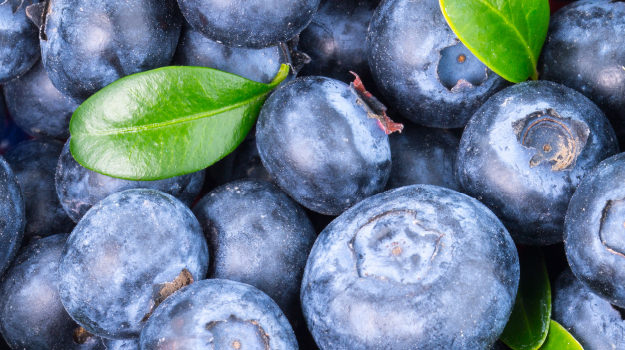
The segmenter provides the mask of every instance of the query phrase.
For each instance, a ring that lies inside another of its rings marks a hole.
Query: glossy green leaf
[[[539,350],[583,350],[583,348],[579,342],[563,327],[557,322],[552,320],[550,324],[550,328],[548,336],[545,342]]]
[[[536,68],[542,47],[546,38],[549,21],[550,11],[548,0],[440,0],[441,9],[450,27],[469,50],[491,69],[504,78],[515,83],[525,81],[529,76],[537,80],[538,74]]]
[[[526,249],[520,253],[520,259],[521,277],[518,291],[513,311],[501,337],[502,341],[513,350],[532,350],[539,349],[544,342],[548,333],[551,314],[551,293],[548,275],[543,256],[539,249]]]
[[[75,159],[86,168],[111,176],[134,180],[156,180],[193,172],[211,165],[233,151],[245,137],[252,127],[269,92],[288,76],[289,67],[284,64],[271,84],[262,84],[232,74],[209,68],[197,67],[165,67],[125,77],[109,85],[85,101],[73,114],[70,124],[70,149]]]

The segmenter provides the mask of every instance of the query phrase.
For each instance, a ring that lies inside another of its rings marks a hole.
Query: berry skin
[[[217,0],[178,0],[181,11],[187,21],[197,30],[210,39],[229,46],[238,47],[260,48],[274,46],[281,42],[285,42],[293,38],[309,24],[319,5],[319,0],[231,0],[227,1]]]
[[[268,294],[292,320],[299,312],[299,289],[306,260],[316,237],[315,232],[303,209],[274,185],[263,181],[253,180],[240,180],[229,183],[214,190],[206,195],[195,205],[193,210],[202,226],[210,246],[213,259],[209,273],[209,278],[221,278],[250,284]]]
[[[10,0],[8,1],[0,1],[0,34],[0,84],[5,83],[27,72],[35,63],[40,55],[37,34],[37,29],[26,16],[25,9],[27,6],[40,2],[37,0]]]
[[[619,1],[603,0],[594,0],[590,1],[578,1],[562,8],[553,15],[550,21],[549,32],[543,49],[539,68],[542,72],[541,78],[557,82],[581,92],[599,106],[606,114],[613,124],[622,145],[625,146],[625,3]]]
[[[560,275],[553,287],[553,308],[552,317],[571,333],[580,343],[585,350],[625,349],[625,323],[618,309],[614,308],[608,301],[595,294],[576,278],[568,269]]]
[[[184,26],[174,59],[174,64],[186,66],[198,66],[214,68],[241,76],[245,78],[263,83],[270,83],[279,71],[281,64],[288,64],[291,59],[285,46],[273,46],[259,49],[235,47],[230,47],[216,42],[208,38],[188,25]]]
[[[515,246],[509,234],[495,215],[477,200],[449,189],[428,185],[414,185],[391,190],[363,200],[334,220],[319,236],[308,259],[302,284],[301,301],[309,329],[321,349],[398,349],[490,349],[503,330],[512,310],[519,281],[519,261]]]
[[[59,295],[57,286],[58,280],[57,270],[65,242],[68,234],[56,234],[32,242],[24,248],[4,277],[0,285],[0,333],[13,349],[49,350],[102,350],[106,349],[99,338],[89,334],[79,337],[80,327],[72,320],[63,307]]]
[[[130,339],[120,340],[108,339],[104,341],[107,350],[140,350],[139,338],[135,339]]]
[[[379,120],[370,117],[370,109],[353,88],[339,81],[323,77],[303,77],[295,80],[274,91],[262,108],[257,125],[256,138],[259,153],[264,166],[280,187],[300,204],[314,211],[328,215],[337,215],[357,202],[384,189],[391,169],[390,149],[388,137],[379,124]]]
[[[352,71],[357,72],[365,82],[370,82],[371,76],[366,55],[366,39],[368,24],[379,1],[375,0],[323,0],[311,23],[300,35],[297,48],[310,56],[311,62],[305,65],[300,72],[300,75],[320,75],[347,82],[354,78],[348,73]]]
[[[416,184],[428,184],[446,187],[455,190],[460,191],[460,186],[455,174],[455,166],[459,143],[459,139],[451,133],[445,130],[421,127],[414,125],[408,125],[403,132],[390,138],[392,161],[392,168],[387,187],[389,189]]]
[[[0,275],[2,275],[13,259],[19,248],[23,238],[25,223],[25,207],[23,198],[20,187],[14,174],[9,165],[1,155],[0,158]]]
[[[209,259],[207,244],[198,221],[187,206],[172,196],[158,191],[146,189],[134,189],[110,195],[88,211],[72,232],[65,246],[59,265],[59,293],[64,307],[74,320],[91,333],[102,337],[116,339],[132,339],[138,336],[145,322],[164,295],[192,281],[205,278]]]
[[[221,279],[210,279],[196,282],[174,294],[163,302],[148,321],[141,334],[141,350],[191,349],[253,349],[294,350],[298,349],[296,338],[286,318],[274,301],[261,291],[247,284]]]
[[[37,139],[22,142],[6,154],[6,160],[11,166],[21,188],[26,210],[26,223],[24,235],[26,242],[36,236],[42,237],[61,232],[70,232],[74,224],[61,205],[57,196],[54,179],[56,167],[63,144],[54,140]]]
[[[583,179],[570,201],[565,221],[565,246],[568,260],[572,271],[578,279],[594,292],[612,303],[621,307],[625,307],[625,191],[623,185],[625,181],[625,153],[621,153],[603,161]]]
[[[68,140],[63,148],[57,165],[55,178],[57,194],[63,207],[72,220],[78,222],[88,209],[110,194],[134,188],[149,188],[165,192],[173,195],[189,206],[201,190],[204,180],[204,171],[199,171],[194,173],[156,181],[134,181],[115,178],[100,174],[85,168],[75,161],[70,151]]]
[[[506,81],[488,69],[459,41],[446,22],[442,14],[437,0],[388,0],[382,2],[376,10],[371,21],[367,38],[368,61],[375,82],[391,108],[397,111],[406,119],[425,126],[443,128],[459,128],[465,125],[475,110],[493,94],[506,86]]]
[[[493,210],[504,223],[517,243],[533,245],[548,245],[561,242],[563,238],[564,218],[571,196],[584,176],[602,160],[616,153],[618,149],[615,134],[606,117],[592,102],[579,93],[567,87],[549,81],[537,81],[517,84],[500,92],[488,100],[475,114],[467,125],[461,139],[457,161],[457,174],[461,185],[466,193],[480,200]]]
[[[117,1],[113,2],[100,0],[51,0],[45,19],[40,42],[43,64],[53,84],[64,94],[79,100],[85,99],[107,85],[127,75],[159,67],[168,65],[173,57],[179,37],[182,22],[174,0],[147,0]]]
[[[39,61],[30,71],[5,85],[4,92],[6,102],[10,115],[19,127],[32,136],[37,137],[49,137],[63,140],[69,137],[69,122],[73,112],[78,107],[78,103],[59,92],[49,79],[47,73]]]

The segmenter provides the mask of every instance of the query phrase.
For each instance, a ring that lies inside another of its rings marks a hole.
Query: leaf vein
[[[97,131],[92,130],[81,134],[86,135],[103,136],[121,134],[128,134],[137,133],[143,131],[155,130],[165,128],[172,125],[188,123],[197,120],[210,117],[231,111],[250,104],[255,101],[266,96],[268,92],[266,92],[260,95],[255,95],[250,98],[237,103],[213,110],[207,112],[203,112],[187,115],[181,118],[177,118],[165,121],[141,125],[119,128]]]
[[[528,54],[533,66],[535,67],[537,63],[537,60],[528,43],[515,25],[509,21],[509,19],[495,7],[492,4],[485,0],[475,0],[480,3],[481,3],[486,7],[503,19],[506,24],[513,29],[514,33],[516,34],[523,44],[524,48]]]

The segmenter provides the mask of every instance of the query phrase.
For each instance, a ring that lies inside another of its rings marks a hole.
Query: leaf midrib
[[[261,94],[252,96],[252,97],[237,103],[213,110],[187,115],[183,117],[160,122],[121,128],[116,128],[108,130],[96,131],[90,131],[82,133],[77,133],[79,135],[83,135],[104,136],[122,134],[130,134],[145,131],[162,129],[172,125],[183,124],[210,117],[237,109],[243,106],[248,105],[252,102],[267,95],[269,91],[267,91]],[[74,132],[72,135],[77,135]]]
[[[491,4],[484,0],[476,0],[484,5],[497,15],[502,18],[507,25],[512,28],[514,32],[518,37],[524,45],[523,46],[525,50],[528,54],[532,64],[535,67],[537,64],[537,60],[534,55],[528,43],[523,36],[518,30],[516,26],[508,20],[508,18],[503,15],[500,11]]]

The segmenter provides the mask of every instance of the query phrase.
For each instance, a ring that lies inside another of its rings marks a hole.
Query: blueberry
[[[241,180],[229,183],[214,190],[202,198],[195,206],[193,210],[201,224],[208,241],[213,259],[209,272],[209,277],[233,280],[253,285],[269,295],[291,319],[298,309],[300,284],[307,257],[317,235],[304,211],[284,193],[270,183],[256,180]]]
[[[20,188],[16,178],[8,163],[0,155],[0,276],[2,275],[16,254],[22,242],[25,224],[25,212],[24,203]]]
[[[63,305],[72,318],[88,331],[99,336],[116,339],[130,339],[138,336],[145,321],[160,301],[170,293],[193,280],[204,279],[208,266],[208,249],[199,223],[188,207],[171,195],[148,189],[133,189],[110,195],[89,210],[69,236],[59,264],[59,291]]]
[[[72,320],[63,307],[59,295],[57,286],[58,280],[57,269],[67,236],[66,234],[56,234],[48,237],[36,240],[24,248],[4,277],[0,286],[0,332],[11,348],[18,349],[43,350],[69,350],[106,349],[100,339],[86,332]]]
[[[17,79],[5,85],[4,92],[8,108],[11,116],[17,125],[32,136],[46,136],[59,139],[66,139],[69,135],[69,122],[72,114],[78,106],[77,102],[63,95],[54,87],[41,63],[39,61],[29,72]]]
[[[457,161],[459,181],[466,192],[482,201],[500,217],[518,243],[536,245],[548,245],[562,241],[564,218],[571,196],[583,177],[600,161],[616,153],[618,148],[614,132],[604,114],[589,100],[578,92],[553,82],[538,81],[518,84],[508,88],[489,99],[472,117],[462,136]]]
[[[403,133],[390,138],[392,161],[392,169],[387,185],[388,189],[415,184],[428,184],[441,186],[456,190],[461,190],[455,175],[455,165],[458,148],[459,139],[451,133],[445,130],[428,128],[410,125],[401,132]]]
[[[256,140],[254,134],[251,134],[236,150],[233,161],[231,179],[236,180],[246,178],[250,178],[262,180],[269,182],[274,182],[274,180],[263,165],[258,150]]]
[[[233,0],[229,1],[215,0],[178,0],[181,11],[187,21],[197,30],[209,38],[220,43],[230,46],[257,48],[273,46],[281,42],[285,42],[297,35],[309,24],[319,5],[320,0]]]
[[[259,290],[247,284],[220,279],[211,279],[197,282],[172,295],[159,306],[147,323],[141,334],[141,350],[180,349],[253,349],[294,350],[298,348],[294,334],[286,318],[273,300]]]
[[[122,1],[84,0],[57,0],[50,1],[43,24],[41,39],[41,50],[43,63],[53,84],[63,93],[76,99],[84,99],[114,81],[127,75],[163,66],[168,65],[173,57],[180,34],[181,21],[175,0],[144,0]]]
[[[576,278],[570,271],[565,271],[560,276],[553,287],[553,308],[552,317],[564,327],[578,340],[585,350],[625,349],[625,323],[618,309],[614,308],[608,301],[596,295]]]
[[[560,83],[576,90],[587,96],[600,107],[612,121],[621,139],[625,136],[625,3],[611,0],[592,0],[573,3],[556,12],[550,21],[549,33],[544,46],[539,66],[542,71],[542,78]]]
[[[570,201],[565,222],[565,244],[568,261],[574,274],[587,286],[594,292],[613,303],[625,308],[625,189],[622,185],[625,181],[625,153],[621,153],[603,161],[583,179]]]
[[[310,25],[301,33],[298,48],[310,56],[311,62],[304,66],[300,75],[319,75],[329,77],[347,82],[352,78],[348,71],[355,71],[366,81],[371,80],[366,54],[366,39],[368,25],[374,11],[379,2],[378,0],[323,0]]]
[[[108,339],[104,342],[107,350],[140,350],[139,338],[135,339],[128,339],[120,340]]]
[[[388,0],[381,3],[374,13],[367,38],[368,62],[377,85],[391,106],[409,120],[429,127],[452,128],[463,127],[477,108],[489,97],[506,85],[505,81],[482,64],[458,39],[446,23],[437,0],[414,1],[410,0]]]
[[[303,206],[323,214],[337,215],[357,202],[382,190],[386,183],[391,169],[390,148],[387,136],[374,118],[370,118],[370,110],[354,89],[342,82],[325,77],[304,77],[295,80],[274,91],[262,108],[257,125],[256,138],[259,153],[264,166],[281,188]]]
[[[301,303],[310,330],[321,349],[490,349],[502,332],[512,310],[519,281],[519,261],[515,246],[509,234],[495,215],[477,200],[445,188],[428,185],[412,185],[372,196],[350,208],[330,224],[319,236],[308,259],[302,284]]]
[[[18,76],[27,72],[36,62],[40,54],[37,36],[37,29],[26,16],[25,8],[34,3],[38,3],[38,0],[10,0],[8,1],[2,1],[0,5],[0,83],[4,83],[13,79]]]
[[[281,64],[286,64],[290,62],[288,51],[284,46],[273,46],[260,49],[229,47],[209,39],[188,25],[186,25],[183,30],[174,59],[175,64],[187,66],[200,66],[213,68],[239,75],[252,80],[264,83],[270,83],[279,71]]]
[[[60,232],[70,232],[75,224],[68,216],[58,199],[55,186],[55,172],[58,160],[63,144],[57,141],[41,139],[22,142],[6,154],[6,160],[11,166],[21,188],[25,204],[26,216],[26,223],[24,235],[26,240],[36,236],[42,237]]]
[[[70,217],[76,222],[86,213],[89,208],[110,194],[133,188],[149,188],[159,190],[173,195],[189,206],[202,189],[204,178],[204,170],[190,174],[156,181],[133,181],[114,178],[94,172],[83,167],[73,159],[69,147],[69,141],[67,141],[60,156],[56,170],[56,190],[62,206]]]

